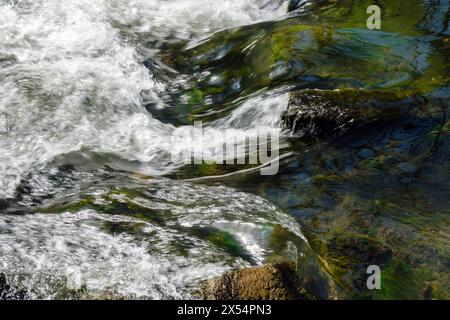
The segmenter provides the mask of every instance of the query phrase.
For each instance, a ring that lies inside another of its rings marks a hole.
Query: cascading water
[[[158,43],[186,40],[197,41],[219,30],[283,16],[286,10],[270,1],[252,1],[230,0],[215,2],[206,0],[142,1],[62,1],[44,0],[40,1],[2,1],[0,5],[0,109],[2,130],[0,134],[0,197],[4,199],[19,199],[20,212],[29,210],[37,213],[30,215],[0,215],[0,270],[12,285],[27,291],[27,298],[101,297],[170,298],[189,297],[201,280],[219,274],[232,267],[261,263],[267,255],[266,243],[271,224],[278,223],[284,214],[259,197],[218,186],[202,187],[156,179],[150,181],[150,186],[134,181],[132,171],[147,176],[168,174],[181,165],[171,162],[171,134],[176,127],[154,118],[142,105],[142,95],[157,102],[158,108],[167,108],[163,99],[170,84],[156,78],[143,64],[159,46],[147,47],[144,56],[141,49],[149,40]],[[240,121],[237,112],[246,113],[247,121],[257,120],[259,125],[273,126],[280,112],[273,114],[271,106],[278,103],[287,104],[285,97],[275,98],[268,102],[258,97],[251,99],[229,117],[207,129],[233,128],[244,131],[252,129]],[[55,203],[79,202],[92,197],[92,204],[136,202],[136,217],[126,217],[128,209],[109,216],[90,208],[62,207],[60,215],[45,214],[32,206],[50,196]],[[235,251],[215,245],[208,238],[225,237],[242,244]],[[148,210],[163,215],[156,221],[142,219],[139,212]],[[127,198],[127,187],[138,188],[143,192],[153,194]],[[61,171],[61,166],[79,164],[77,170]],[[194,227],[199,228],[202,237],[189,230]],[[111,181],[100,187],[101,180]],[[132,173],[123,176],[122,170]],[[25,183],[27,191],[21,192]]]

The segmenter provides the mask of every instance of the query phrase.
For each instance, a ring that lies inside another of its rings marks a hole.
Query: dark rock
[[[329,91],[313,90],[306,90],[291,94],[287,110],[282,115],[281,120],[282,128],[300,137],[316,139],[333,137],[341,135],[351,129],[360,128],[367,125],[372,125],[378,123],[382,124],[391,121],[396,118],[401,114],[401,106],[407,103],[403,100],[390,94],[358,90]]]
[[[296,272],[295,264],[288,262],[278,262],[273,264],[269,264],[259,267],[233,271],[216,278],[205,281],[202,288],[203,295],[205,300],[295,300],[307,298],[303,289],[302,290],[301,282]]]
[[[8,208],[8,204],[6,200],[7,199],[4,199],[0,198],[0,210],[4,210]]]

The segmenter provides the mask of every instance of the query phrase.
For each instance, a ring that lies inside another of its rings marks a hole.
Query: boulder
[[[301,286],[301,282],[296,272],[295,264],[291,262],[276,262],[278,263],[269,264],[258,267],[232,271],[214,279],[206,280],[203,285],[202,290],[204,299],[209,300],[296,300],[305,298],[305,293]]]
[[[402,105],[407,105],[409,102],[394,95],[382,93],[359,90],[330,91],[324,90],[306,90],[298,92],[291,93],[287,110],[281,115],[281,124],[283,129],[290,132],[299,137],[317,139],[324,138],[328,138],[341,135],[351,129],[359,128],[371,124],[384,124],[397,118],[405,108],[401,108]]]

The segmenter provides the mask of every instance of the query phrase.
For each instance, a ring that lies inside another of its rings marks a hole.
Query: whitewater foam
[[[169,124],[164,124],[153,118],[142,106],[142,91],[160,107],[165,107],[161,97],[164,93],[165,84],[157,81],[145,67],[133,41],[143,33],[162,38],[192,39],[204,36],[221,29],[277,17],[284,13],[284,7],[278,2],[259,0],[226,0],[218,2],[206,0],[172,0],[168,1],[154,0],[112,1],[70,0],[62,2],[56,0],[24,1],[3,1],[0,6],[0,110],[0,197],[13,197],[15,189],[23,177],[30,172],[44,169],[51,160],[58,156],[81,150],[102,153],[110,153],[127,160],[141,162],[141,171],[150,174],[165,174],[176,167],[170,160],[170,133],[175,129]]]
[[[193,290],[198,289],[201,280],[218,275],[233,268],[250,266],[249,260],[259,264],[267,260],[271,253],[268,246],[273,228],[277,223],[304,240],[296,221],[259,196],[222,186],[206,186],[164,179],[149,182],[140,195],[118,190],[112,191],[99,186],[84,190],[85,196],[101,207],[111,205],[111,201],[132,205],[144,212],[146,208],[153,212],[148,221],[124,215],[98,213],[93,209],[82,209],[56,214],[0,215],[0,271],[6,275],[11,286],[26,291],[30,298],[50,299],[55,298],[99,298],[103,297],[120,298],[156,299],[173,298],[191,298]],[[245,250],[247,257],[238,257],[200,236],[195,230],[215,230],[216,234],[229,234],[234,236],[236,242]],[[164,213],[164,223],[159,224],[157,216]]]

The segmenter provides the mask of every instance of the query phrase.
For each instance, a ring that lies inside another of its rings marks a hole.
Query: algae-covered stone
[[[204,298],[208,300],[292,300],[305,298],[305,293],[301,286],[301,282],[296,273],[295,263],[287,262],[279,262],[274,264],[270,264],[259,267],[240,270],[229,272],[219,277],[205,281],[202,289]]]

